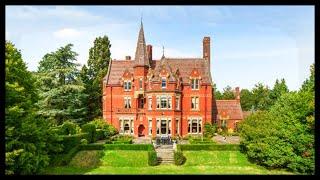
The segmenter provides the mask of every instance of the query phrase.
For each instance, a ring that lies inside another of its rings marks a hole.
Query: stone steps
[[[157,154],[157,158],[158,164],[174,164],[174,153],[173,146],[171,145],[163,145],[159,147],[158,147],[155,149]]]

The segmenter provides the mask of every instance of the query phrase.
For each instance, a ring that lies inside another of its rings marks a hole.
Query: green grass
[[[280,170],[268,170],[264,168],[248,162],[245,156],[238,151],[185,151],[183,152],[187,159],[186,163],[182,166],[170,165],[148,166],[147,161],[147,151],[117,150],[104,150],[101,158],[102,151],[89,152],[91,159],[95,159],[100,156],[100,164],[96,167],[84,167],[81,163],[77,165],[76,160],[84,160],[78,157],[81,156],[86,155],[87,151],[80,151],[69,165],[64,167],[49,167],[43,174],[293,174],[288,172]]]

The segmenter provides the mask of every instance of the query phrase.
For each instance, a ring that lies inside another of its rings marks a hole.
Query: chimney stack
[[[239,101],[240,101],[240,92],[239,87],[236,87],[235,90],[235,99]]]
[[[147,45],[147,56],[150,63],[151,65],[152,57],[152,45]]]
[[[131,60],[131,56],[125,56],[125,60]]]
[[[208,65],[210,69],[210,37],[204,37],[203,40],[203,58],[208,61]]]

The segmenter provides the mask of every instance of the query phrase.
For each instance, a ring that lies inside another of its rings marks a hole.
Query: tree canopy
[[[34,105],[38,99],[35,83],[35,79],[27,69],[25,64],[22,59],[21,53],[15,47],[11,42],[6,42],[5,47],[6,51],[5,56],[6,73],[5,84],[6,92],[5,101],[6,99],[5,108],[5,135],[6,151],[5,155],[6,159],[6,165],[5,174],[29,174],[36,173],[40,171],[49,164],[49,158],[48,153],[51,152],[59,151],[61,147],[57,143],[56,134],[52,133],[50,128],[50,124],[43,119],[35,115],[38,108]]]
[[[88,96],[85,101],[85,103],[88,108],[87,114],[86,116],[89,121],[97,117],[102,117],[102,83],[103,77],[107,74],[110,58],[111,60],[111,54],[110,49],[111,45],[109,40],[107,36],[97,37],[94,41],[93,47],[90,48],[89,53],[89,58],[87,64],[82,67],[81,72],[81,78],[84,83],[85,88],[85,92]]]
[[[72,50],[72,43],[58,49],[57,51],[46,54],[40,62],[39,64],[37,79],[37,84],[41,92],[40,97],[39,106],[41,106],[41,110],[39,112],[41,115],[49,120],[52,120],[58,124],[60,124],[64,121],[69,120],[77,122],[80,122],[84,120],[84,114],[86,114],[86,108],[83,104],[83,101],[86,96],[84,92],[85,88],[79,76],[78,64],[74,62],[76,59],[77,53]]]

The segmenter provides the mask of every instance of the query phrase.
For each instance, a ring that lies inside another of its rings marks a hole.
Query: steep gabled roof
[[[208,68],[204,59],[202,58],[166,58],[166,61],[167,65],[165,66],[169,66],[171,70],[170,70],[174,75],[178,68],[179,69],[179,73],[181,78],[182,78],[182,83],[189,83],[190,74],[194,68],[197,69],[200,74],[201,80],[203,83],[207,83],[212,84],[211,75],[208,71]],[[106,81],[107,79],[107,84],[120,84],[119,80],[122,76],[124,72],[127,68],[131,73],[135,72],[133,70],[134,64],[135,66],[135,61],[129,60],[112,60],[112,63],[110,63],[109,68],[110,68],[108,74],[110,75],[105,77]],[[156,68],[160,66],[160,60],[154,60],[153,59],[151,68],[155,70]]]
[[[122,60],[111,60],[113,61],[109,64],[109,68],[108,73],[104,78],[104,82],[105,80],[106,84],[120,84],[120,80],[125,70],[127,70],[131,73],[135,72],[133,71],[134,61]]]
[[[238,100],[216,100],[216,104],[218,113],[218,118],[219,116],[224,114],[229,117],[230,120],[242,120],[243,118],[243,114],[240,103]]]

